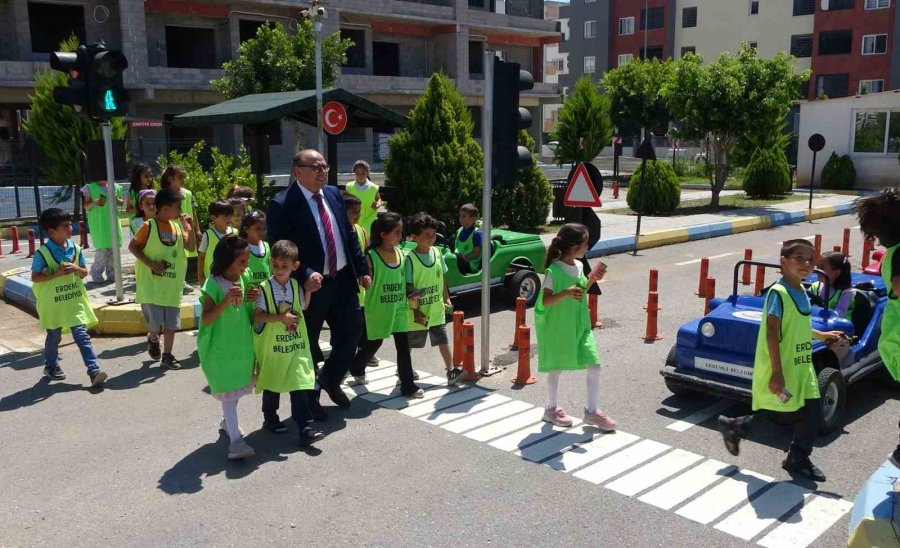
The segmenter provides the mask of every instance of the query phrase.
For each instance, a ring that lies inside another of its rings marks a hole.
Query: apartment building
[[[559,43],[553,43],[544,45],[543,81],[548,84],[559,84],[560,78],[568,74],[568,54],[559,51]],[[548,141],[547,136],[556,130],[556,125],[558,118],[558,112],[562,105],[562,99],[567,94],[567,89],[560,88],[560,101],[542,104],[541,131],[545,138],[544,142]],[[559,21],[562,40],[565,40],[568,34],[568,21],[560,17],[560,8],[568,4],[562,2],[546,0],[544,6],[544,20]],[[542,155],[546,156],[545,151],[541,150]]]
[[[279,21],[295,29],[302,3],[295,0],[247,0],[233,3],[226,0],[95,0],[8,0],[0,2],[0,139],[21,137],[21,119],[27,115],[34,71],[48,68],[47,59],[62,38],[73,33],[86,43],[103,39],[111,47],[121,49],[130,60],[125,82],[132,95],[130,118],[135,118],[130,133],[133,154],[151,160],[167,146],[182,149],[200,137],[231,151],[244,140],[239,127],[177,128],[166,122],[176,115],[221,101],[223,97],[211,89],[210,80],[222,76],[221,64],[236,57],[240,43],[254,36],[258,27],[268,21]],[[340,34],[354,42],[336,85],[367,97],[406,115],[434,72],[441,71],[456,81],[480,126],[483,89],[483,50],[494,49],[505,59],[515,61],[535,75],[535,89],[524,93],[522,102],[538,120],[543,102],[558,102],[558,84],[543,82],[544,47],[561,41],[557,22],[544,19],[544,0],[330,0],[324,32]],[[350,129],[342,135],[338,153],[346,162],[358,157],[377,164],[385,157],[387,136],[368,130]],[[273,170],[287,170],[294,137],[288,124],[275,124],[271,133]],[[314,143],[312,128],[302,138]],[[540,139],[540,128],[534,128],[535,139]]]

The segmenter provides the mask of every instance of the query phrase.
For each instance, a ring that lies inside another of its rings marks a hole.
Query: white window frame
[[[585,56],[583,59],[583,74],[594,74],[596,71],[596,56]],[[590,60],[590,70],[588,70],[588,64]]]
[[[877,34],[869,34],[862,37],[861,53],[863,56],[874,55],[883,55],[887,53],[888,47],[888,33],[879,33]],[[874,50],[877,45],[877,38],[884,35],[885,39],[885,50],[880,52]],[[871,38],[873,47],[873,51],[868,53],[866,51],[866,40]]]
[[[884,79],[865,79],[859,81],[858,86],[858,95],[864,95],[863,88],[863,84],[870,84],[875,82],[879,82],[881,87],[880,91],[873,91],[869,90],[864,93],[866,94],[875,93],[879,93],[884,91]]]
[[[629,35],[633,35],[635,31],[635,17],[631,16],[632,17],[624,17],[619,19],[618,26],[619,35],[622,36]],[[623,22],[627,22],[630,23],[629,27],[631,32],[622,32],[623,28]]]
[[[634,55],[630,53],[626,54],[619,54],[617,57],[617,67],[620,67],[633,60]]]
[[[873,10],[886,9],[890,8],[891,0],[865,0],[865,10]],[[874,3],[874,7],[870,7],[870,3]]]
[[[896,109],[874,108],[876,109],[854,109],[851,114],[850,135],[850,146],[851,156],[870,157],[897,157],[899,152],[887,152],[890,145],[888,138],[890,134],[891,114],[900,114],[900,110]],[[855,152],[856,128],[856,123],[857,115],[861,113],[871,113],[875,114],[882,113],[886,114],[884,142],[883,150],[880,152]]]
[[[596,38],[597,34],[597,22],[594,20],[589,20],[584,22],[584,39],[591,39]],[[590,28],[592,32],[588,33]]]

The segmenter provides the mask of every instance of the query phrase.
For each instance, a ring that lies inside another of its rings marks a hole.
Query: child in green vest
[[[586,292],[605,275],[605,268],[601,263],[586,277],[583,272],[583,265],[579,258],[583,257],[588,247],[588,229],[579,223],[569,223],[562,226],[548,248],[545,266],[546,272],[542,290],[539,294],[535,309],[535,324],[538,343],[538,372],[547,373],[548,401],[542,420],[563,427],[570,427],[574,423],[558,404],[558,386],[561,372],[571,370],[586,370],[587,399],[583,417],[584,423],[598,428],[602,431],[614,431],[617,426],[617,422],[598,408],[599,390],[600,360],[589,314]]]
[[[148,352],[152,360],[161,359],[161,366],[167,369],[180,369],[180,365],[172,354],[175,332],[180,329],[180,311],[184,280],[187,267],[187,251],[195,249],[196,244],[192,221],[181,213],[182,195],[171,189],[161,189],[156,196],[156,216],[140,227],[129,245],[129,249],[137,260],[135,267],[137,292],[135,302],[140,304],[148,330]],[[160,353],[159,332],[163,332],[163,349]],[[175,221],[180,218],[188,230],[183,232],[180,224]]]
[[[840,252],[830,251],[822,254],[815,266],[824,272],[828,279],[829,294],[825,295],[826,289],[824,280],[820,280],[813,283],[810,289],[823,305],[827,302],[830,310],[840,317],[850,320],[854,307],[854,301],[855,293],[851,286],[851,265],[847,256]]]
[[[362,202],[358,197],[351,194],[343,194],[343,201],[347,214],[350,223],[358,240],[361,250],[366,251],[369,245],[369,232],[359,224],[361,213]],[[360,316],[362,323],[362,333],[359,341],[357,350],[362,347],[363,343],[367,340],[365,324],[365,294],[366,290],[360,284],[358,292],[358,298],[360,306]],[[367,364],[368,367],[376,367],[379,362],[377,357],[373,355]]]
[[[45,342],[43,375],[52,380],[62,380],[67,377],[58,364],[59,356],[58,350],[63,330],[70,331],[81,353],[92,387],[101,386],[108,376],[100,370],[87,328],[98,322],[88,298],[83,279],[88,273],[82,249],[70,240],[72,233],[71,215],[58,208],[49,208],[41,213],[39,220],[40,228],[48,234],[48,239],[36,252],[33,259],[31,276],[41,328],[47,331]]]
[[[353,167],[353,172],[355,176],[355,180],[346,185],[346,192],[360,200],[362,206],[358,224],[364,228],[368,234],[371,232],[371,228],[377,216],[377,210],[382,204],[381,198],[378,185],[375,185],[369,178],[370,169],[368,163],[362,160],[358,160]]]
[[[460,227],[455,235],[454,244],[454,252],[457,257],[458,268],[461,274],[471,274],[481,271],[481,256],[483,245],[483,235],[476,225],[479,215],[478,208],[473,204],[469,203],[461,206],[459,212],[459,219]]]
[[[121,185],[114,184],[115,201],[108,201],[109,186],[106,181],[88,183],[81,189],[92,244],[95,250],[94,262],[90,270],[91,278],[94,283],[103,283],[105,274],[107,280],[112,280],[114,276],[112,257],[112,226],[109,209],[122,203],[123,190]],[[116,222],[114,227],[117,231],[119,247],[123,246],[123,236],[121,224]]]
[[[186,176],[186,170],[181,166],[175,165],[171,165],[164,170],[161,176],[161,188],[169,188],[181,194],[182,200],[181,208],[182,214],[191,220],[192,224],[193,230],[199,230],[201,226],[196,212],[198,205],[192,192],[184,187]],[[198,254],[196,249],[192,249],[187,251],[188,262],[186,274],[186,279],[189,281],[196,279],[198,260],[197,261]],[[186,228],[179,218],[174,221],[184,233]]]
[[[242,220],[253,200],[255,193],[252,188],[235,184],[231,186],[226,194],[225,199],[232,205],[234,212],[232,222],[232,227],[240,227]]]
[[[409,237],[416,243],[416,247],[406,253],[405,272],[408,293],[417,297],[410,300],[410,311],[408,317],[409,340],[411,348],[421,348],[425,346],[426,337],[430,338],[432,347],[437,346],[444,363],[448,386],[456,384],[464,379],[463,370],[458,367],[454,368],[446,328],[446,313],[452,306],[445,276],[448,269],[441,254],[435,246],[438,224],[434,218],[423,212],[413,215],[409,222]]]
[[[881,275],[888,293],[888,300],[884,309],[878,346],[879,354],[887,369],[896,381],[900,381],[900,251],[900,187],[886,188],[879,193],[858,199],[854,205],[854,211],[858,218],[861,231],[869,238],[877,238],[880,244],[888,249],[881,263]],[[889,457],[894,466],[900,467],[900,443]]]
[[[829,343],[839,341],[844,335],[841,331],[823,332],[811,328],[811,304],[801,282],[814,271],[815,249],[809,241],[800,238],[783,242],[780,260],[782,278],[770,287],[766,295],[757,341],[752,380],[752,408],[754,412],[764,410],[763,416],[770,418],[772,413],[778,413],[794,422],[793,440],[781,467],[790,473],[802,475],[815,481],[825,481],[825,474],[811,462],[810,457],[821,420],[822,410],[817,378],[812,359],[812,337]],[[750,436],[753,414],[736,418],[718,417],[718,427],[723,437],[726,448],[732,455],[739,455],[739,440]]]
[[[249,251],[247,242],[230,233],[222,239],[214,252],[213,261],[209,277],[202,288],[202,316],[197,341],[200,364],[213,397],[221,402],[224,418],[220,428],[225,431],[230,440],[227,455],[229,459],[240,459],[253,456],[255,452],[243,439],[237,416],[237,402],[243,396],[252,393],[254,388],[254,355],[251,320],[253,307],[259,294],[258,288],[246,288],[242,276],[248,265]]]
[[[281,393],[290,393],[292,418],[298,424],[300,445],[309,445],[324,437],[324,433],[313,427],[313,419],[309,405],[309,397],[315,383],[314,365],[303,314],[310,301],[310,292],[301,291],[301,287],[292,274],[299,266],[297,246],[292,242],[287,240],[279,240],[272,246],[271,263],[273,275],[261,283],[254,313],[254,347],[258,371],[256,393],[262,393],[263,428],[277,434],[287,433],[287,428],[277,415]]]
[[[197,276],[201,287],[209,275],[215,248],[223,237],[228,234],[232,234],[237,231],[231,227],[233,212],[233,207],[228,201],[220,200],[209,204],[208,211],[211,226],[203,234],[198,249]]]
[[[408,309],[406,283],[404,271],[404,255],[399,246],[402,239],[402,219],[398,214],[391,212],[379,213],[373,226],[372,241],[367,253],[367,266],[372,275],[372,283],[365,293],[365,318],[367,338],[351,363],[350,374],[362,383],[366,383],[365,370],[367,363],[381,346],[385,338],[393,336],[397,353],[398,373],[400,380],[400,391],[403,396],[422,399],[425,393],[416,384],[411,360],[408,333]]]
[[[244,274],[245,282],[254,287],[258,286],[272,275],[272,268],[271,264],[272,258],[269,243],[265,241],[266,233],[266,216],[262,211],[254,210],[244,214],[240,224],[239,236],[248,242],[250,251],[248,267]]]

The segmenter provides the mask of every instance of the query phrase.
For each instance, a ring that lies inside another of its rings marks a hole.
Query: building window
[[[354,43],[346,51],[346,61],[342,66],[350,68],[366,68],[366,62],[365,35],[365,30],[361,29],[347,29],[341,28],[340,35],[341,40],[350,39]]]
[[[790,54],[799,58],[806,58],[812,56],[813,44],[813,34],[806,34],[804,35],[793,35],[791,38]]]
[[[858,94],[863,95],[871,93],[879,93],[884,91],[884,80],[878,79],[872,79],[868,80],[860,80],[859,83]]]
[[[255,39],[259,28],[268,23],[266,21],[246,20],[239,20],[239,42],[242,44],[248,40]]]
[[[811,15],[815,13],[815,8],[816,0],[793,0],[793,16]]]
[[[558,73],[565,73],[566,71],[565,64],[565,60],[564,59],[560,59],[555,61],[556,67]]]
[[[695,55],[696,51],[696,47],[694,46],[686,46],[681,48],[680,53],[681,58],[684,58],[686,54],[690,53]]]
[[[849,74],[845,73],[841,74],[831,74],[818,76],[816,82],[816,97],[824,96],[830,98],[846,97],[849,93]]]
[[[819,38],[818,55],[833,55],[850,54],[852,49],[852,30],[839,30],[835,31],[824,31],[819,33]]]
[[[755,41],[752,41],[748,42],[748,45],[751,49],[756,50],[758,49],[758,43]]]
[[[630,35],[634,33],[634,24],[636,18],[632,17],[619,18],[619,35]]]
[[[649,46],[646,51],[646,55],[644,48],[641,48],[640,53],[640,59],[663,59],[663,46]]]
[[[647,10],[641,9],[641,30],[645,30],[660,29],[664,27],[664,19],[665,9],[662,7],[651,8]]]
[[[37,53],[53,53],[59,49],[59,44],[73,34],[77,37],[82,44],[86,43],[84,7],[80,5],[65,5],[28,2],[28,13],[32,52]]]
[[[885,54],[887,49],[887,34],[878,34],[876,35],[867,35],[863,36],[862,47],[862,55],[868,55]]]
[[[891,112],[887,111],[858,111],[855,116],[853,153],[895,154],[900,152],[900,111]]]
[[[584,39],[591,39],[596,37],[596,21],[585,21],[584,26]]]
[[[689,28],[697,26],[697,7],[690,7],[688,8],[683,8],[682,13],[682,28]]]
[[[400,76],[400,65],[399,44],[394,42],[372,42],[373,53],[373,74],[376,76]]]
[[[469,73],[471,77],[472,75],[479,76],[483,76],[483,69],[484,61],[483,63],[484,42],[480,41],[469,41]]]
[[[758,15],[759,11],[759,0],[749,0],[749,15]]]
[[[167,66],[171,68],[220,68],[216,61],[215,29],[209,28],[166,26],[166,44]]]
[[[595,56],[585,56],[583,62],[583,72],[586,74],[591,74],[595,73]]]
[[[865,7],[868,10],[890,8],[890,0],[866,0]]]
[[[833,11],[838,10],[854,9],[854,0],[825,0],[823,10]]]
[[[617,66],[621,67],[630,61],[633,60],[633,54],[619,54],[617,60]]]

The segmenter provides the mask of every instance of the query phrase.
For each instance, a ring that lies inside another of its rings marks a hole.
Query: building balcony
[[[39,70],[50,70],[49,63],[43,62],[19,61],[0,61],[0,86],[19,87],[32,87],[35,72]]]
[[[212,90],[210,81],[224,76],[225,72],[221,69],[175,68],[155,66],[148,68],[147,87],[164,89],[169,88],[196,90]]]
[[[423,92],[427,86],[429,79],[424,77],[355,75],[349,74],[342,74],[334,86],[343,88],[354,93],[363,94],[388,93],[400,93],[419,94]]]
[[[359,13],[391,18],[426,20],[449,22],[456,20],[455,0],[341,0],[339,7],[340,13]]]

